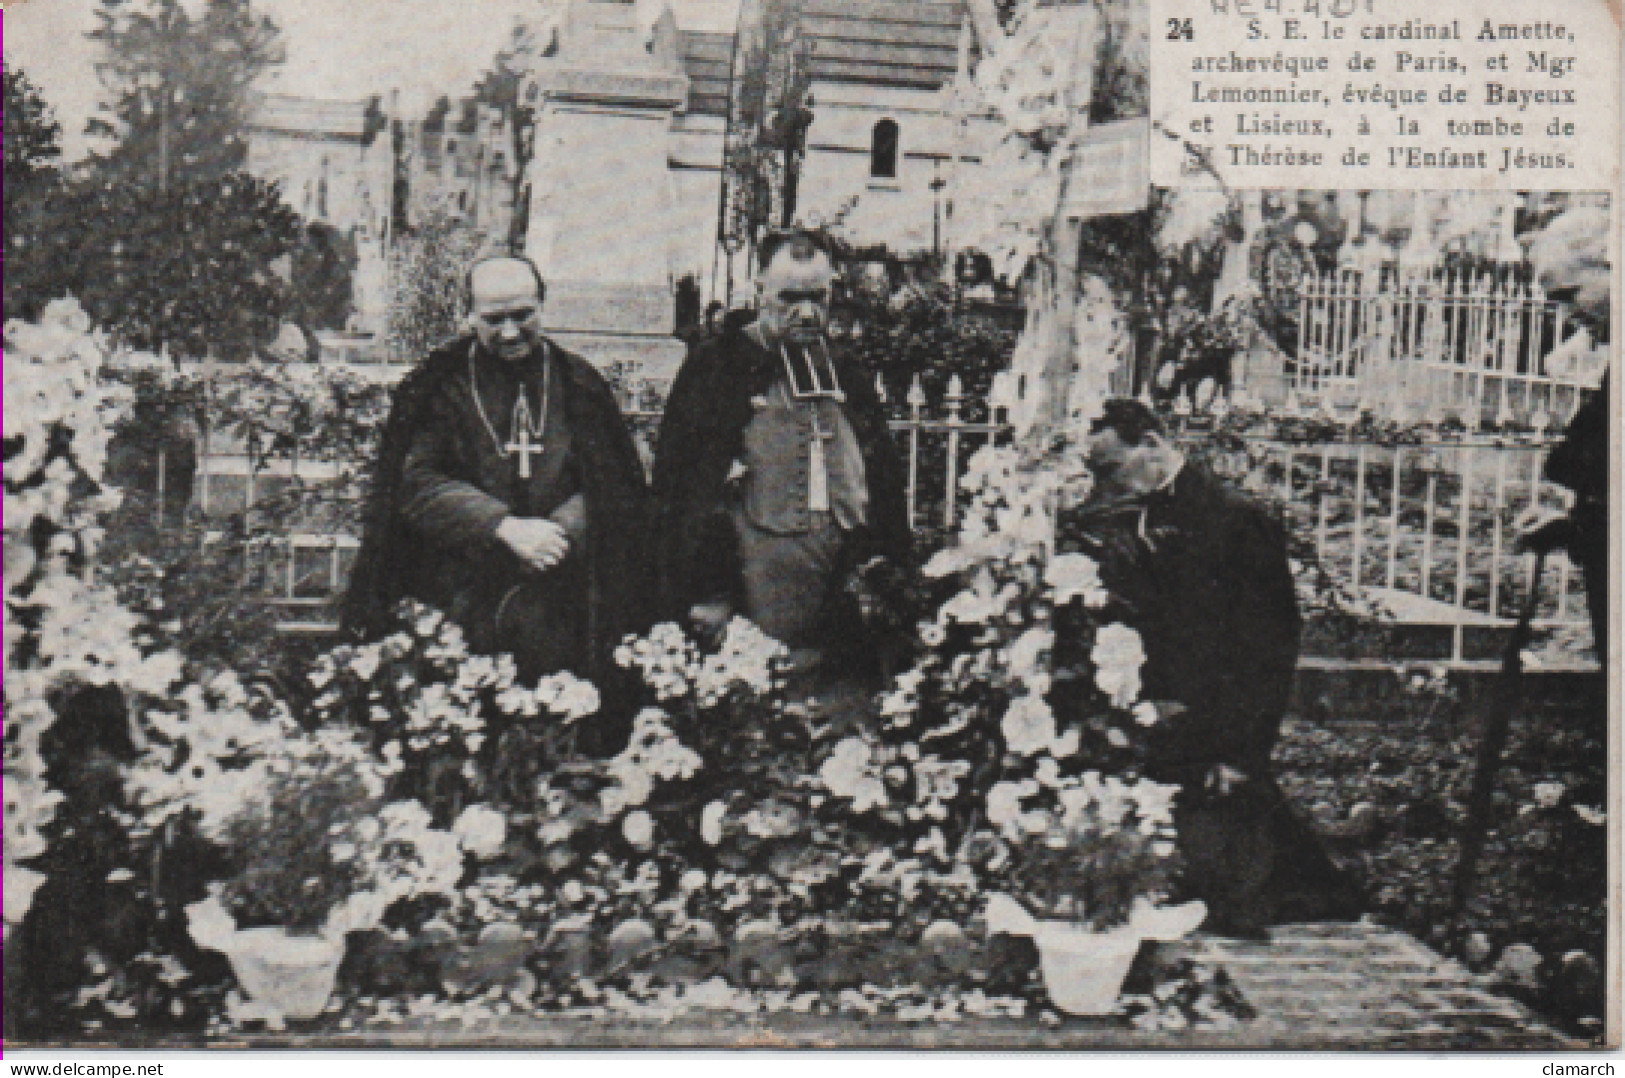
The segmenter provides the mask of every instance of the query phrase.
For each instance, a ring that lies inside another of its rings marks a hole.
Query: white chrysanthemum
[[[860,738],[850,737],[837,744],[834,751],[821,767],[819,775],[825,786],[833,795],[852,799],[854,811],[863,812],[872,808],[884,806],[887,802],[884,782],[875,763],[870,746]]]
[[[1048,691],[1051,679],[1046,658],[1055,643],[1055,633],[1047,627],[1036,627],[1028,629],[1009,645],[1005,653],[1005,660],[1011,679],[1029,687],[1030,691],[1040,694]]]
[[[1029,694],[1013,699],[1001,720],[1001,730],[1009,750],[1023,756],[1029,756],[1048,749],[1057,736],[1055,718],[1047,702],[1040,696]]]
[[[1089,608],[1098,608],[1105,605],[1109,598],[1100,576],[1098,564],[1091,558],[1081,553],[1066,553],[1054,556],[1045,567],[1044,582],[1051,591],[1051,599],[1058,607],[1080,597]]]
[[[968,625],[986,624],[1003,612],[992,594],[987,594],[975,588],[966,588],[944,603],[939,612],[939,624],[953,621]]]
[[[712,846],[718,845],[722,841],[723,835],[722,827],[726,809],[724,803],[720,801],[712,801],[707,804],[702,812],[700,831],[703,841]]]
[[[995,784],[988,792],[986,811],[988,822],[997,827],[1004,828],[1019,820],[1024,810],[1021,802],[1026,798],[1035,795],[1039,788],[1037,782],[1029,779],[1018,782],[1004,781]]]
[[[601,702],[596,686],[565,671],[542,678],[535,690],[537,701],[552,713],[560,716],[568,723],[598,712]]]
[[[946,547],[936,552],[921,569],[922,575],[928,579],[939,579],[956,574],[972,563],[962,547]]]
[[[499,811],[486,804],[476,804],[464,809],[453,824],[452,829],[464,851],[481,860],[489,860],[499,855],[506,839],[507,825],[506,817]]]
[[[1158,783],[1147,779],[1141,779],[1127,789],[1135,805],[1135,811],[1141,822],[1140,829],[1142,834],[1150,834],[1173,827],[1173,802],[1180,790],[1179,785]]]
[[[639,809],[628,813],[622,823],[622,833],[629,844],[640,850],[648,849],[652,846],[655,827],[653,819],[646,811]]]
[[[1098,629],[1090,658],[1096,669],[1095,684],[1118,708],[1128,708],[1137,700],[1141,687],[1140,670],[1146,658],[1141,637],[1137,631],[1121,623],[1113,623]]]

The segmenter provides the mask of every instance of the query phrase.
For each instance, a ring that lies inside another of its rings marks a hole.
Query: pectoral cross
[[[508,442],[504,447],[507,454],[518,454],[518,476],[522,479],[529,479],[532,475],[530,458],[532,454],[539,454],[544,450],[540,442],[532,442],[529,425],[520,425],[517,440]]]
[[[503,447],[507,455],[517,454],[519,459],[518,473],[519,479],[530,479],[532,474],[530,457],[543,451],[542,440],[543,428],[534,423],[525,386],[521,383],[518,398],[515,405],[510,441]],[[547,389],[544,381],[544,397]],[[545,410],[543,421],[545,425]]]

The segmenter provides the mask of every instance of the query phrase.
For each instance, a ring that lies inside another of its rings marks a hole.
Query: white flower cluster
[[[464,809],[453,823],[451,830],[458,840],[464,852],[480,860],[491,860],[499,855],[507,838],[507,819],[503,813],[486,804],[473,804]]]
[[[471,752],[478,752],[484,740],[485,721],[472,694],[460,684],[431,683],[422,687],[416,697],[405,702],[405,734],[407,747],[416,752],[424,752],[447,746],[455,738]]]
[[[892,689],[882,694],[879,699],[879,714],[892,728],[901,729],[911,726],[919,707],[919,691],[925,677],[925,671],[917,665],[894,678]]]
[[[510,683],[500,683],[500,690],[496,696],[496,704],[506,715],[532,717],[546,711],[568,724],[597,712],[601,705],[601,698],[595,685],[566,672],[559,672],[542,678],[533,689]],[[511,656],[503,655],[502,659],[511,661]]]
[[[257,718],[250,710],[250,695],[234,673],[228,671],[214,677],[206,685],[188,684],[176,697],[180,712],[150,708],[143,717],[150,741],[148,751],[126,772],[125,787],[132,804],[140,808],[147,826],[155,828],[184,809],[196,812],[203,835],[218,839],[230,818],[262,796],[275,759],[302,755],[310,743],[300,736],[296,722],[279,703],[268,718]],[[359,746],[329,738],[331,752],[361,759]]]
[[[628,637],[615,652],[616,663],[627,669],[636,668],[661,702],[691,697],[700,708],[715,708],[737,689],[758,697],[768,696],[781,682],[788,651],[782,644],[763,633],[755,624],[742,617],[734,617],[727,626],[719,650],[704,656],[676,623],[662,623],[654,626],[644,638]]]
[[[654,791],[656,781],[669,781],[691,778],[701,768],[701,757],[681,743],[668,725],[669,715],[657,708],[646,708],[634,718],[633,731],[626,748],[605,766],[614,782],[600,793],[601,810],[606,818],[612,819],[631,808],[645,804]]]
[[[616,650],[614,657],[618,665],[628,669],[637,668],[643,679],[656,693],[658,699],[663,702],[679,699],[689,695],[692,682],[699,672],[700,660],[698,650],[676,623],[664,622],[654,626],[645,637],[628,637]]]
[[[1146,659],[1142,639],[1137,631],[1121,623],[1112,623],[1098,629],[1090,658],[1096,669],[1095,681],[1100,691],[1110,698],[1115,707],[1125,709],[1132,707],[1138,699],[1141,688],[1140,670]]]
[[[543,677],[534,691],[538,702],[550,712],[561,717],[565,722],[572,722],[596,713],[602,704],[597,688],[589,682],[564,672]]]
[[[73,556],[92,556],[102,535],[101,517],[120,503],[118,491],[101,484],[113,425],[128,409],[131,394],[101,377],[108,353],[75,300],[49,303],[38,325],[14,319],[5,325],[4,383],[7,453],[4,503],[5,661],[4,695],[6,735],[4,755],[6,918],[13,921],[27,911],[19,859],[37,856],[46,848],[40,829],[50,821],[61,799],[45,782],[39,739],[56,718],[49,701],[58,691],[81,685],[114,685],[134,696],[166,697],[182,672],[180,658],[172,653],[146,654],[136,641],[141,619],[123,607],[112,589],[80,575],[70,563]],[[53,538],[43,550],[35,545],[36,525],[49,524]]]
[[[1044,697],[1035,693],[1027,693],[1014,697],[1000,722],[1000,728],[1009,751],[1021,756],[1032,756],[1042,752],[1051,752],[1053,748],[1067,748],[1060,741],[1054,714]],[[1070,751],[1077,751],[1076,734]]]
[[[1035,777],[994,784],[987,797],[986,818],[1012,842],[1019,842],[1029,837],[1042,837],[1047,844],[1064,848],[1071,835],[1131,828],[1141,836],[1155,839],[1153,851],[1164,857],[1173,855],[1173,800],[1180,787],[1141,779],[1126,783],[1118,776],[1089,771],[1077,776],[1063,777],[1050,760],[1051,767],[1040,767]],[[1053,796],[1054,809],[1028,804],[1047,790]]]
[[[462,843],[456,834],[433,828],[429,811],[417,801],[400,801],[383,805],[376,818],[362,818],[348,832],[364,885],[332,910],[325,929],[330,935],[377,927],[389,906],[403,899],[432,895],[455,899],[464,868]]]
[[[915,803],[905,808],[905,815],[912,821],[927,819],[944,822],[948,816],[948,805],[958,795],[961,781],[970,774],[971,764],[964,760],[945,760],[927,753],[909,761],[915,782]],[[911,755],[905,748],[905,756]]]
[[[417,754],[457,743],[470,753],[477,753],[485,742],[484,697],[493,697],[496,707],[508,716],[530,718],[546,712],[569,724],[596,712],[602,702],[595,686],[566,672],[545,676],[532,688],[517,683],[517,667],[512,655],[471,655],[462,630],[438,612],[414,602],[404,609],[409,628],[367,645],[340,647],[318,658],[308,677],[319,693],[314,706],[322,717],[335,720],[353,694],[364,693],[367,719],[376,724],[399,723],[406,748]],[[397,744],[385,750],[393,760],[404,748]],[[426,666],[431,679],[421,681],[419,671]]]
[[[1049,590],[1050,600],[1058,607],[1080,598],[1086,607],[1098,609],[1106,605],[1109,597],[1101,578],[1098,565],[1092,558],[1080,553],[1067,553],[1054,556],[1044,568],[1044,582]]]
[[[757,697],[768,696],[780,682],[789,651],[783,644],[762,632],[754,623],[745,618],[735,616],[728,625],[719,652],[705,657],[694,683],[695,696],[701,707],[715,707],[735,688],[742,688]]]
[[[553,906],[549,886],[541,883],[522,885],[512,876],[501,873],[483,873],[457,893],[458,906],[480,925],[520,922],[551,911]]]
[[[852,811],[859,813],[887,806],[888,800],[881,761],[878,757],[875,746],[863,738],[854,736],[840,741],[820,768],[819,777],[824,785],[834,796],[852,799]]]
[[[88,523],[98,511],[113,508],[117,498],[87,504],[69,488],[79,475],[100,481],[114,422],[129,406],[129,393],[99,377],[108,353],[76,300],[66,299],[49,304],[37,325],[13,319],[5,325],[4,372],[4,408],[7,448],[4,518],[7,534],[24,537],[41,515],[59,524]]]

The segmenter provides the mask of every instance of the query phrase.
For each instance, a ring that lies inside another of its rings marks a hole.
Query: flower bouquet
[[[601,701],[595,686],[565,673],[544,676],[533,687],[519,684],[513,657],[472,655],[460,628],[430,608],[409,599],[400,606],[400,630],[370,645],[343,645],[320,657],[308,677],[317,694],[312,705],[313,716],[323,724],[347,723],[370,732],[375,749],[399,769],[392,782],[393,792],[418,798],[433,809],[437,820],[447,824],[471,803],[485,801],[529,809],[536,780],[556,763],[574,758],[577,722],[597,712]]]
[[[1062,444],[1033,450],[986,448],[974,456],[963,485],[972,496],[957,544],[934,555],[923,572],[935,585],[934,616],[920,624],[918,658],[880,699],[878,728],[850,735],[831,746],[817,773],[822,784],[865,827],[919,856],[912,886],[968,888],[983,899],[989,931],[1032,935],[1039,942],[1047,984],[1058,1007],[1096,1013],[1109,1009],[1122,976],[1092,998],[1067,987],[1065,951],[1109,934],[1118,959],[1100,966],[1125,974],[1140,939],[1177,936],[1195,927],[1204,912],[1196,905],[1162,913],[1177,865],[1172,818],[1174,788],[1142,778],[1148,734],[1160,719],[1156,705],[1139,699],[1144,648],[1087,556],[1051,552],[1054,515],[1089,492],[1089,475],[1074,447]]]
[[[464,872],[464,854],[457,835],[432,828],[428,811],[415,801],[388,801],[385,782],[392,771],[353,730],[338,726],[309,734],[300,730],[280,705],[250,698],[233,676],[222,675],[205,686],[191,685],[180,695],[182,714],[150,713],[146,719],[154,746],[127,775],[126,787],[151,831],[182,819],[219,852],[223,868],[205,899],[186,907],[188,926],[197,945],[226,954],[249,1002],[237,1001],[236,1018],[280,1023],[285,1018],[311,1018],[326,1005],[350,933],[378,927],[393,904],[424,895],[451,895]]]

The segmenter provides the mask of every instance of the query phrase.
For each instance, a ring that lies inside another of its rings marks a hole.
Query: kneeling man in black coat
[[[1183,786],[1175,811],[1189,897],[1204,899],[1211,910],[1206,930],[1253,937],[1271,923],[1352,918],[1360,912],[1359,896],[1290,807],[1271,773],[1270,759],[1292,688],[1301,624],[1283,529],[1269,514],[1178,451],[1148,408],[1132,400],[1111,400],[1089,436],[1089,457],[1096,484],[1081,522],[1081,546],[1099,562],[1104,583],[1131,611],[1128,621],[1141,633],[1147,658],[1142,671],[1142,699],[1156,702],[1161,718],[1151,731],[1148,777]]]

